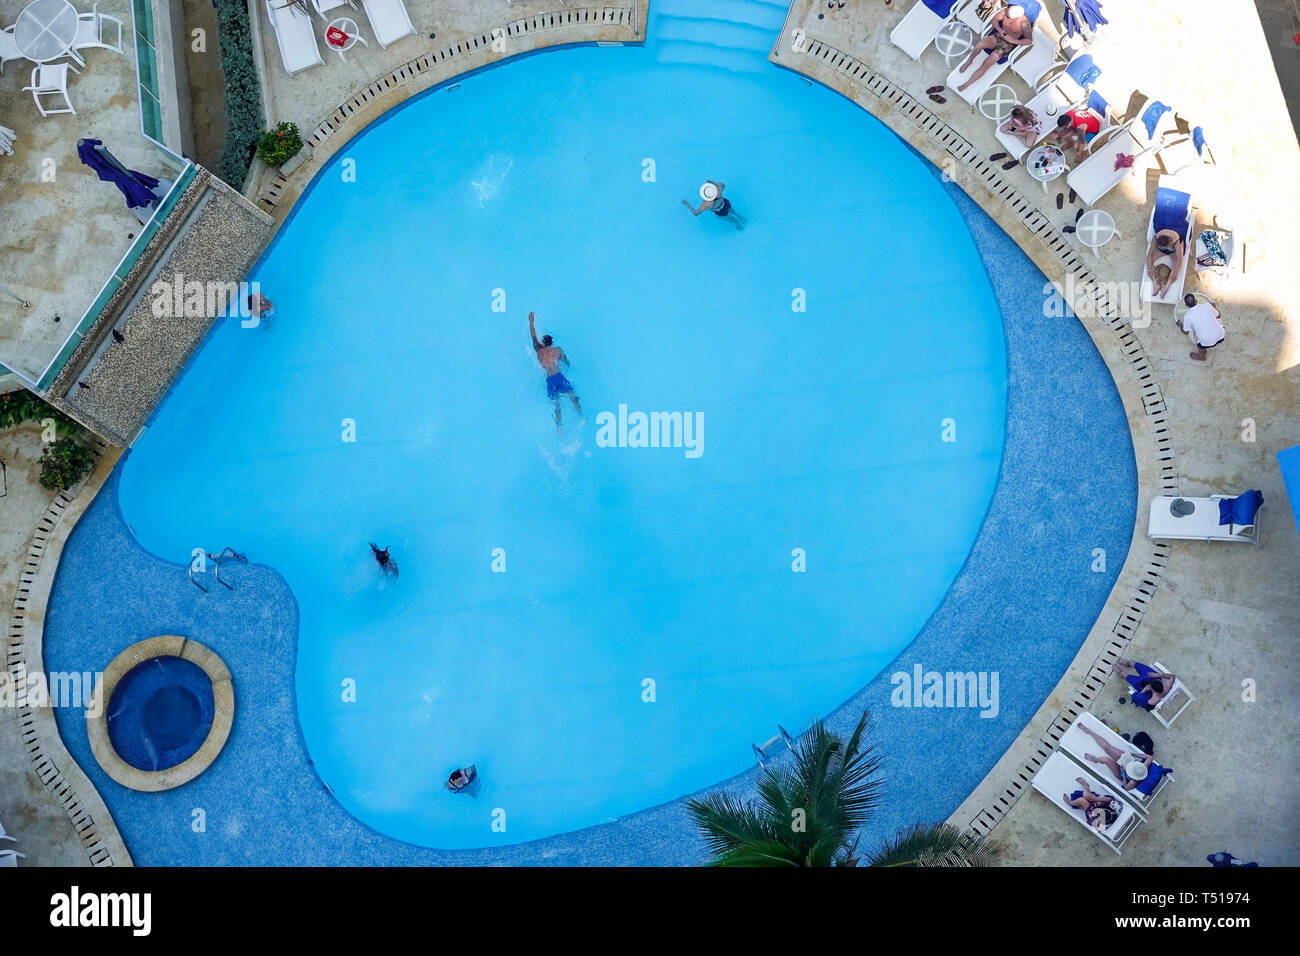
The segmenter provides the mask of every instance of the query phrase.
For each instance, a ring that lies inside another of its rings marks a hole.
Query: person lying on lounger
[[[1186,253],[1185,241],[1175,230],[1162,229],[1154,235],[1146,257],[1146,269],[1153,282],[1155,298],[1163,298],[1176,277],[1181,274],[1180,270]],[[1156,275],[1156,268],[1162,265],[1167,266],[1169,270],[1163,281]]]
[[[957,90],[962,91],[975,82],[995,63],[1003,63],[1017,47],[1033,43],[1033,26],[1020,5],[1010,5],[999,10],[990,21],[991,30],[972,50],[967,60],[958,71],[965,74],[979,53],[983,52],[987,54],[980,65]]]
[[[1164,774],[1171,774],[1172,770],[1156,763],[1151,755],[1123,751],[1108,742],[1088,727],[1080,726],[1079,729],[1092,736],[1104,751],[1107,756],[1099,757],[1085,753],[1085,759],[1091,762],[1106,765],[1120,782],[1125,790],[1135,790],[1150,797]]]
[[[1076,781],[1082,786],[1082,790],[1077,790],[1070,794],[1064,794],[1063,799],[1066,805],[1083,811],[1088,825],[1100,831],[1104,831],[1117,820],[1121,810],[1121,805],[1116,797],[1091,792],[1087,783],[1081,776]]]
[[[1018,104],[1012,108],[1009,118],[1001,127],[1001,131],[1018,139],[1027,147],[1033,147],[1041,135],[1041,122],[1035,113],[1026,106]]]
[[[1174,687],[1175,675],[1171,673],[1158,673],[1143,663],[1120,659],[1114,666],[1115,673],[1124,676],[1133,689],[1129,696],[1134,704],[1147,710],[1152,710]],[[1132,667],[1137,673],[1133,675],[1127,675],[1123,672]]]

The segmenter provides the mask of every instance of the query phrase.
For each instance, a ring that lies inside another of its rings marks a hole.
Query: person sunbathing
[[[1120,782],[1126,791],[1135,789],[1142,794],[1150,796],[1164,775],[1171,774],[1172,770],[1155,762],[1152,755],[1121,751],[1089,728],[1080,725],[1079,729],[1093,737],[1105,753],[1105,758],[1085,753],[1085,759],[1094,763],[1106,765]]]
[[[1009,5],[997,11],[990,22],[990,31],[972,50],[967,60],[959,69],[959,73],[966,73],[980,52],[986,52],[983,62],[957,90],[961,92],[982,77],[994,63],[1004,63],[1017,47],[1029,45],[1033,42],[1033,25],[1020,5]]]
[[[1124,676],[1133,689],[1129,696],[1135,705],[1151,711],[1173,688],[1176,678],[1174,674],[1157,672],[1143,663],[1120,659],[1113,666],[1115,673]],[[1137,673],[1133,675],[1127,675],[1123,672],[1130,668],[1134,669]]]
[[[1027,147],[1033,147],[1041,135],[1041,122],[1038,116],[1026,106],[1018,104],[1012,108],[1009,118],[1001,128],[1001,132],[1014,137],[1019,140]]]
[[[1173,229],[1161,229],[1154,235],[1146,256],[1146,269],[1153,282],[1153,295],[1157,298],[1163,298],[1180,272],[1186,252],[1184,238]],[[1159,266],[1167,267],[1167,273],[1162,273],[1163,279],[1156,274]]]
[[[1083,811],[1088,825],[1100,831],[1104,831],[1117,820],[1122,807],[1116,797],[1091,792],[1085,778],[1077,777],[1077,782],[1082,786],[1082,790],[1077,790],[1072,793],[1062,795],[1066,805]]]

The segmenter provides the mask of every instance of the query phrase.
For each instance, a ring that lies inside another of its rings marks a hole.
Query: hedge
[[[217,18],[221,61],[225,82],[225,108],[227,123],[225,147],[217,172],[218,176],[237,190],[242,190],[263,124],[260,86],[253,58],[253,52],[246,0],[214,0]]]

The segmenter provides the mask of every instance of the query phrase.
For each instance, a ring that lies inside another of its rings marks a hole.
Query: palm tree
[[[756,802],[723,792],[700,799],[687,799],[686,806],[703,833],[714,857],[708,865],[721,866],[893,866],[986,866],[994,864],[998,854],[983,840],[946,825],[927,827],[919,824],[904,830],[863,861],[857,849],[858,833],[878,806],[884,785],[877,775],[883,761],[874,744],[863,746],[869,719],[865,711],[847,741],[827,730],[819,719],[797,743],[793,767],[764,768]]]

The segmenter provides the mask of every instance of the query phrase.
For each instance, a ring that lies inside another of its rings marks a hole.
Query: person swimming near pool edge
[[[247,305],[250,316],[260,322],[265,321],[269,329],[270,321],[274,316],[275,307],[273,302],[259,293],[253,293],[248,296]]]
[[[707,180],[700,187],[701,204],[698,208],[692,207],[689,201],[685,199],[681,200],[682,204],[696,217],[706,210],[711,210],[720,218],[725,219],[733,224],[737,230],[742,230],[747,223],[747,219],[736,212],[730,200],[724,197],[725,184],[717,181]]]
[[[397,564],[390,556],[390,548],[380,549],[375,543],[371,542],[369,546],[376,560],[384,574],[396,577],[400,574]]]
[[[559,369],[558,363],[563,362],[566,368],[571,364],[562,349],[554,346],[552,336],[545,334],[539,342],[535,329],[535,315],[530,310],[529,317],[530,334],[537,358],[547,375],[546,381],[547,395],[553,404],[557,430],[561,427],[562,418],[560,396],[567,393],[578,415],[584,418],[578,397],[572,385]]]

